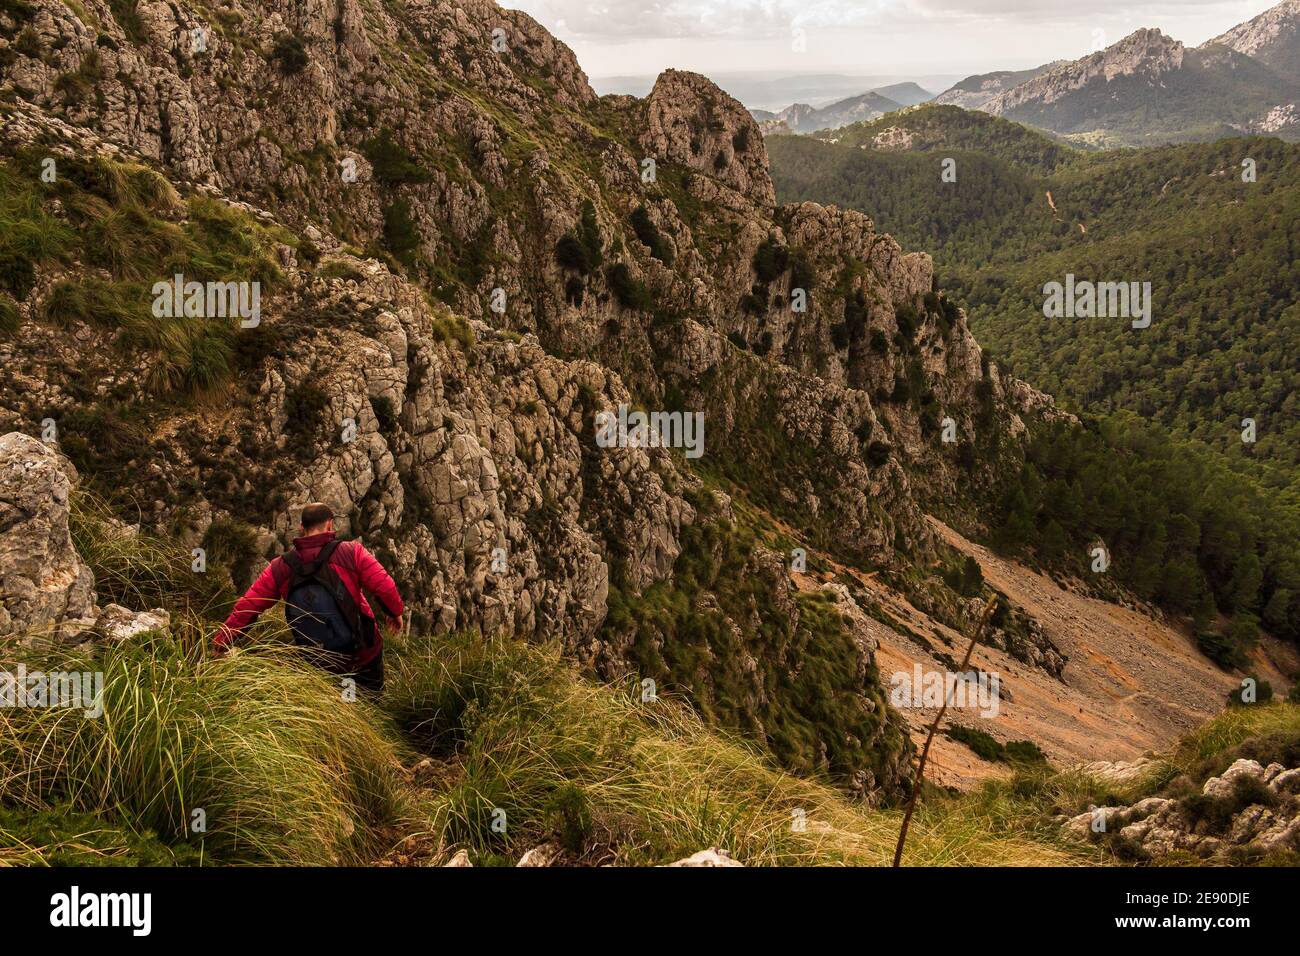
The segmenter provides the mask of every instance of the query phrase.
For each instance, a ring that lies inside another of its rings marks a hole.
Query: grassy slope
[[[887,864],[901,812],[873,811],[850,802],[833,788],[783,772],[743,740],[709,729],[679,700],[642,701],[638,687],[600,686],[582,677],[551,648],[468,635],[400,640],[393,647],[390,687],[380,704],[347,701],[331,679],[293,659],[268,638],[228,659],[205,659],[200,640],[210,623],[180,615],[174,630],[99,649],[0,649],[5,663],[105,671],[105,717],[89,721],[73,710],[0,710],[0,863],[296,863],[437,862],[464,846],[478,863],[508,863],[543,840],[559,842],[568,862],[664,863],[706,846],[723,846],[747,864]],[[1077,811],[1108,794],[1093,781],[1038,768],[964,798],[929,794],[912,828],[906,862],[918,865],[1063,865],[1108,862],[1104,847],[1068,842],[1050,816],[1060,808]],[[1232,712],[1194,736],[1138,789],[1150,790],[1263,730],[1300,731],[1300,707],[1275,704]],[[158,582],[158,546],[116,538],[94,553],[97,572]],[[206,813],[206,831],[188,826],[198,808]]]
[[[273,254],[275,242],[295,242],[286,233],[258,225],[245,213],[199,194],[183,198],[162,176],[147,167],[97,158],[58,157],[54,183],[41,182],[43,155],[35,149],[0,158],[0,334],[11,334],[17,329],[17,303],[29,297],[39,272],[69,270],[43,297],[40,318],[60,327],[82,321],[101,329],[119,331],[118,343],[126,350],[139,350],[147,354],[151,388],[158,394],[198,391],[225,384],[237,364],[236,324],[184,317],[160,319],[152,314],[152,283],[181,272],[187,281],[257,281],[268,296],[280,278]]]

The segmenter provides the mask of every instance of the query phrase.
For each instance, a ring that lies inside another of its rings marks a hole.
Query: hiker
[[[354,677],[358,686],[379,693],[383,687],[382,635],[363,590],[371,592],[387,616],[391,630],[398,631],[405,605],[392,578],[360,541],[340,541],[335,537],[333,512],[327,504],[313,502],[304,507],[301,517],[301,535],[293,540],[293,550],[271,561],[236,605],[213,639],[220,654],[278,599],[286,602],[285,614],[297,645],[319,653],[311,656],[329,670]]]

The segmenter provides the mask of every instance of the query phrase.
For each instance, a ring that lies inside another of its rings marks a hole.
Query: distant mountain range
[[[1211,140],[1228,135],[1265,134],[1300,141],[1300,0],[1286,0],[1198,47],[1189,48],[1155,28],[1140,29],[1104,49],[1071,61],[1055,61],[1029,70],[992,72],[966,77],[932,99],[935,103],[983,111],[1053,132],[1081,145],[1111,147]],[[931,96],[913,82],[875,88],[819,108],[798,101],[778,112],[753,111],[765,133],[814,133],[874,119],[898,109],[930,100]]]
[[[1105,49],[1073,61],[1059,62],[1019,73],[995,73],[967,78],[936,98],[937,102],[977,109],[1059,133],[1080,142],[1116,146],[1202,140],[1243,133],[1274,134],[1286,139],[1300,139],[1300,0],[1288,0],[1196,48],[1188,48],[1156,29],[1140,29]]]
[[[914,82],[904,82],[876,89],[834,102],[820,109],[806,103],[795,103],[777,112],[756,109],[750,111],[765,132],[775,131],[801,133],[811,133],[828,129],[836,129],[853,123],[870,120],[905,107],[929,101],[934,96]]]
[[[928,74],[869,74],[815,73],[774,75],[770,72],[709,72],[709,78],[751,110],[773,115],[795,104],[807,104],[819,108],[872,91],[908,106],[905,92],[903,100],[891,94],[890,89],[913,86],[923,91],[944,90],[962,78],[962,73]],[[598,94],[623,94],[641,97],[648,95],[656,79],[656,75],[591,76],[591,85]]]

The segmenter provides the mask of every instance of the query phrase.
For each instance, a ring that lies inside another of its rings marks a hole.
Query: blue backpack
[[[291,574],[286,595],[286,619],[294,636],[295,644],[335,654],[354,655],[360,649],[373,644],[373,628],[368,626],[346,586],[329,562],[340,541],[334,540],[324,546],[313,561],[305,562],[295,550],[285,554],[283,560]]]

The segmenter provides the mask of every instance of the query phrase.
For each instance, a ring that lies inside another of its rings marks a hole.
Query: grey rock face
[[[745,865],[731,857],[728,851],[716,848],[709,848],[667,865],[671,867],[736,867]]]
[[[137,612],[116,604],[96,607],[93,573],[75,549],[69,529],[70,497],[78,480],[73,466],[50,446],[25,434],[13,432],[0,436],[0,637],[75,641],[90,638],[120,641],[150,630],[166,629],[171,617],[161,609]]]
[[[1300,77],[1300,0],[1284,0],[1257,16],[1206,42],[1203,46],[1221,45],[1254,58],[1281,72]]]
[[[651,155],[663,160],[684,164],[721,180],[757,204],[768,207],[775,205],[775,190],[770,175],[765,148],[756,123],[747,110],[705,77],[684,71],[669,70],[661,74],[646,102],[646,125],[640,141]]]
[[[1179,69],[1183,64],[1185,49],[1183,44],[1154,29],[1141,29],[1106,49],[1058,66],[998,95],[981,105],[981,109],[994,115],[1006,115],[1027,104],[1050,104],[1095,82],[1108,82],[1118,77],[1140,75],[1155,82],[1163,74]]]
[[[58,632],[66,620],[91,617],[95,600],[93,575],[74,549],[69,528],[69,496],[74,482],[56,450],[32,437],[18,433],[0,435],[0,636],[33,632]]]

